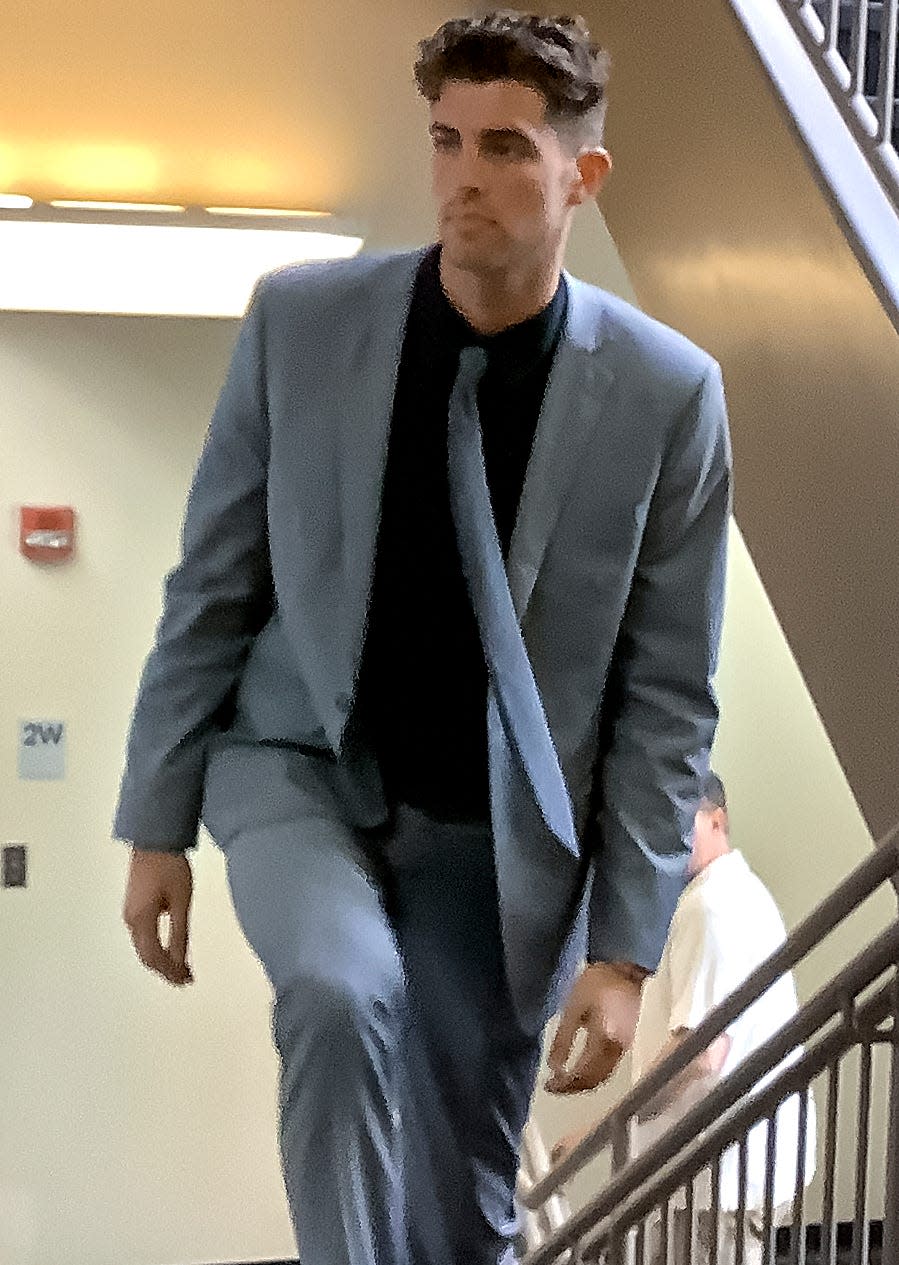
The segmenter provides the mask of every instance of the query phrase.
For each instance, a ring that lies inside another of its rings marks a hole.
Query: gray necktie
[[[449,407],[448,458],[450,498],[462,566],[480,633],[490,681],[506,736],[518,753],[547,826],[570,851],[578,852],[570,799],[516,615],[492,511],[486,473],[477,404],[477,389],[488,362],[483,348],[471,347],[463,349]]]

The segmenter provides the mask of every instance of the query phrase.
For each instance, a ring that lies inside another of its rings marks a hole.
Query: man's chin
[[[444,262],[456,270],[479,274],[494,272],[502,266],[496,250],[479,243],[459,241],[451,233],[441,239],[441,255]]]

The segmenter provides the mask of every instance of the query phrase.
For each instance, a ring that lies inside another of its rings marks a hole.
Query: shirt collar
[[[748,869],[747,863],[740,850],[732,848],[730,851],[716,858],[701,871],[691,879],[688,888],[695,888],[715,879],[723,877],[732,871]]]
[[[568,308],[567,286],[561,276],[554,296],[541,311],[524,321],[492,335],[480,334],[451,303],[441,285],[439,271],[440,243],[428,250],[420,266],[416,288],[431,343],[439,345],[455,357],[463,346],[478,345],[487,350],[490,376],[497,375],[507,382],[524,376],[553,351],[561,334]]]

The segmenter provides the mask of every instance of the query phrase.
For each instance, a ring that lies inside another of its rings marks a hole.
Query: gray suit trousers
[[[511,1258],[518,1149],[539,1062],[539,1042],[518,1027],[506,982],[490,828],[484,824],[440,824],[407,805],[398,805],[386,827],[363,830],[348,824],[324,783],[317,783],[308,756],[294,750],[231,740],[214,751],[207,772],[204,822],[224,853],[236,915],[274,990],[274,1038],[280,1058],[281,1146],[286,1187],[302,1265],[497,1265]]]

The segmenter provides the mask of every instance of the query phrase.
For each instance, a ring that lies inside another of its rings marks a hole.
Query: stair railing
[[[778,0],[781,8],[802,43],[860,147],[877,173],[895,209],[899,214],[899,156],[896,149],[897,121],[897,40],[899,36],[899,0]],[[876,36],[879,41],[879,57],[873,66],[869,53]],[[841,38],[847,32],[850,39]]]
[[[823,1077],[827,1102],[823,1135],[822,1265],[834,1265],[838,1237],[836,1182],[841,1073],[848,1052],[858,1050],[859,1064],[854,1175],[853,1259],[861,1265],[868,1261],[869,1153],[875,1049],[886,1049],[889,1083],[886,1127],[882,1263],[899,1265],[899,917],[894,919],[800,1009],[794,1018],[720,1082],[643,1153],[632,1155],[636,1125],[661,1090],[786,972],[790,971],[880,887],[890,883],[899,895],[899,823],[872,853],[796,928],[783,945],[697,1027],[664,1062],[649,1071],[566,1157],[552,1167],[532,1128],[528,1134],[518,1198],[527,1211],[520,1261],[524,1265],[603,1260],[607,1265],[642,1264],[649,1232],[662,1239],[662,1261],[673,1259],[673,1233],[689,1234],[688,1249],[694,1244],[697,1227],[695,1196],[698,1180],[710,1177],[713,1236],[717,1242],[722,1157],[733,1147],[738,1156],[737,1260],[720,1265],[744,1265],[748,1134],[763,1128],[766,1142],[765,1202],[760,1229],[765,1265],[775,1261],[777,1230],[773,1197],[775,1144],[779,1109],[791,1098],[798,1103],[799,1144],[789,1240],[791,1261],[798,1265],[805,1260],[805,1144],[812,1082]],[[571,1215],[558,1201],[571,1177],[604,1151],[611,1151],[612,1178],[585,1206]],[[676,1206],[684,1212],[671,1227]]]

